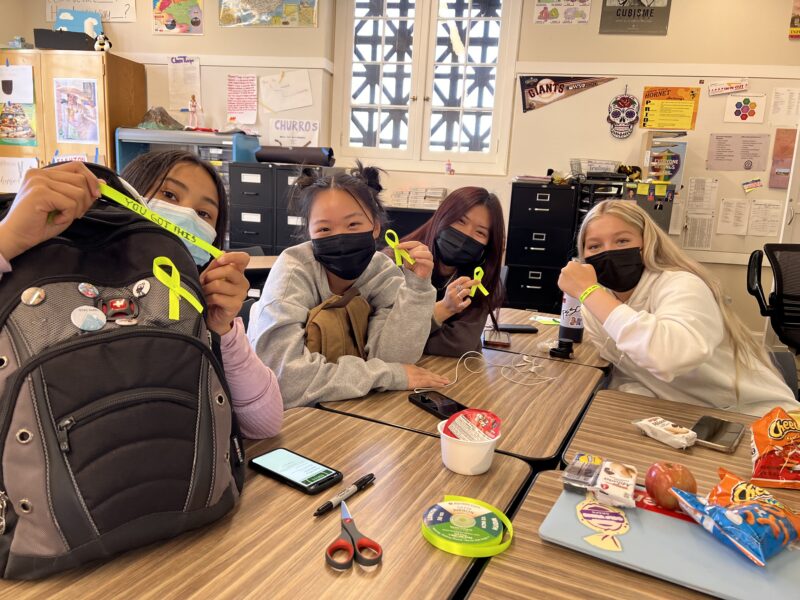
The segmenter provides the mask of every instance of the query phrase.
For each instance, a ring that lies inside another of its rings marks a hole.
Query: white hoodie
[[[753,368],[739,367],[738,382],[739,396],[738,405],[734,388],[736,374],[731,343],[724,334],[722,315],[709,287],[696,275],[683,271],[667,271],[659,273],[646,269],[633,294],[626,303],[614,309],[603,325],[584,308],[584,324],[590,340],[601,349],[601,356],[614,365],[610,387],[622,391],[656,397],[667,400],[718,408],[760,416],[777,406],[796,411],[800,406],[782,378],[760,363]]]

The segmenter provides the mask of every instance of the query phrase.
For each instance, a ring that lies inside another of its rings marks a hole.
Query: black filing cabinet
[[[574,254],[574,246],[578,193],[576,185],[560,185],[514,182],[512,188],[506,255],[508,269],[506,305],[517,308],[529,308],[551,313],[559,313],[562,295],[557,285],[560,270]]]
[[[300,241],[298,235],[302,227],[300,217],[292,213],[291,202],[295,179],[299,174],[300,168],[296,165],[290,165],[270,163],[230,163],[230,231],[229,244],[231,249],[259,246],[266,255],[276,255]],[[312,168],[321,172],[321,166]]]

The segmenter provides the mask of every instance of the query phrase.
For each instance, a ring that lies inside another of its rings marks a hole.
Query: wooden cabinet
[[[117,127],[132,127],[137,125],[147,109],[145,69],[142,65],[107,52],[2,49],[0,53],[0,64],[33,66],[35,145],[23,145],[0,137],[0,157],[36,157],[41,165],[51,162],[55,155],[85,155],[90,162],[95,160],[110,167],[114,167],[114,133]]]

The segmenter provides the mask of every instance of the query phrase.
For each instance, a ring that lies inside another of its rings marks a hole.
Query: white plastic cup
[[[483,441],[470,441],[458,439],[450,436],[443,431],[446,421],[441,421],[438,425],[438,431],[440,435],[441,443],[442,461],[449,470],[462,475],[479,475],[488,471],[492,463],[496,445],[501,436],[499,435],[494,439]]]

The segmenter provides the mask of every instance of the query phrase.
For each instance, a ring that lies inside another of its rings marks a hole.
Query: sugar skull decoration
[[[618,139],[623,139],[628,138],[632,134],[633,128],[638,121],[640,108],[640,102],[635,96],[627,94],[627,92],[613,98],[609,104],[607,122],[611,125],[610,130],[612,136]]]

